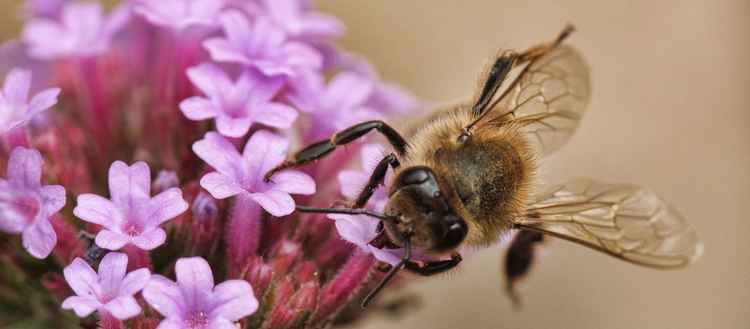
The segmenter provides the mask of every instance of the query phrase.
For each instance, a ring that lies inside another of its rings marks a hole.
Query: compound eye
[[[415,185],[423,183],[430,178],[430,171],[425,168],[411,168],[401,173],[400,178],[400,182],[402,186],[411,185]]]

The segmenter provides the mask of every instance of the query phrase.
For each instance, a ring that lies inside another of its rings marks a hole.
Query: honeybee
[[[648,190],[632,185],[607,183],[586,179],[579,179],[540,191],[534,179],[538,159],[558,149],[568,141],[578,126],[590,97],[590,81],[588,66],[577,50],[561,43],[573,32],[573,26],[566,26],[553,41],[538,44],[521,52],[504,51],[495,56],[480,76],[478,90],[469,101],[436,111],[403,136],[383,121],[368,121],[355,125],[304,148],[266,175],[271,180],[274,173],[285,168],[300,166],[320,158],[372,131],[381,133],[393,147],[393,152],[379,162],[358,198],[348,207],[321,208],[297,206],[298,212],[361,214],[381,219],[382,232],[371,244],[378,246],[388,245],[405,249],[403,259],[389,271],[363,302],[364,307],[400,269],[405,269],[423,275],[432,275],[455,268],[463,260],[458,249],[464,246],[480,247],[492,244],[511,230],[518,230],[505,258],[505,273],[508,292],[517,300],[513,283],[526,274],[532,262],[536,246],[550,236],[570,241],[632,263],[660,269],[680,268],[696,260],[702,252],[702,245],[693,229],[677,211]],[[387,185],[389,200],[383,213],[376,213],[363,208],[377,187],[383,183],[389,166],[395,171]],[[412,261],[412,252],[415,248],[426,254],[444,258],[432,261]]]

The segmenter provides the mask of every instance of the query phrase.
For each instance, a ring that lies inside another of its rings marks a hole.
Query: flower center
[[[185,318],[184,322],[187,328],[194,329],[203,329],[207,326],[208,322],[208,316],[206,312],[202,311],[193,311]]]
[[[143,230],[143,227],[136,222],[132,220],[129,220],[123,225],[122,230],[123,233],[133,237],[137,236],[141,234]]]
[[[27,223],[31,223],[35,219],[41,208],[40,200],[36,197],[29,195],[23,195],[25,196],[20,196],[13,200],[13,205],[16,211],[23,216]]]

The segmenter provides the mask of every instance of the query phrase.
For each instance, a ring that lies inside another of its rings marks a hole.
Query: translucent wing
[[[589,69],[581,55],[573,47],[561,45],[537,59],[524,68],[518,77],[500,97],[490,120],[491,124],[504,124],[513,121],[522,125],[522,131],[528,134],[530,141],[542,155],[551,153],[566,143],[577,128],[590,98],[590,84]]]
[[[527,207],[525,215],[515,221],[520,228],[537,231],[584,245],[630,262],[657,268],[674,268],[684,266],[696,260],[702,254],[702,245],[695,231],[676,210],[668,205],[651,191],[640,187],[626,184],[608,184],[585,179],[579,179],[552,188],[538,196],[533,204]]]

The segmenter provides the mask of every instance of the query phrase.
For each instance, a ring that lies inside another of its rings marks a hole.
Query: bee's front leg
[[[421,265],[418,263],[411,261],[406,263],[405,268],[410,271],[417,274],[424,276],[430,276],[442,273],[455,268],[463,259],[459,253],[455,252],[451,254],[451,259],[447,260],[432,261],[426,262]]]

